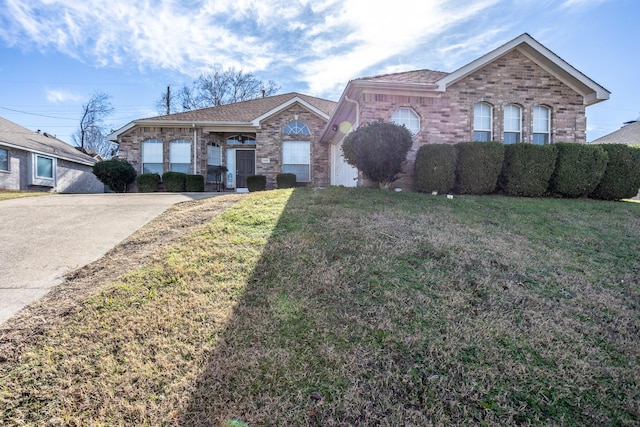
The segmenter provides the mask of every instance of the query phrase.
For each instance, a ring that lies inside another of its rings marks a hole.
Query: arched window
[[[511,144],[523,141],[522,140],[521,126],[522,120],[521,108],[516,105],[508,105],[504,107],[504,138],[503,140],[504,144]]]
[[[189,140],[179,139],[170,142],[170,170],[174,172],[191,173],[191,144]]]
[[[142,142],[142,173],[156,173],[160,175],[163,173],[163,142],[157,139],[150,139]]]
[[[394,112],[391,118],[392,122],[398,125],[404,125],[413,135],[417,134],[420,129],[420,121],[419,117],[412,109],[408,108],[400,108]]]
[[[492,132],[493,114],[493,109],[490,104],[483,102],[479,102],[474,105],[474,116],[473,141],[485,142],[493,140]]]
[[[232,137],[231,137],[226,140],[227,144],[232,145],[255,145],[255,138],[249,136],[241,135],[237,135]]]
[[[533,136],[532,140],[533,144],[543,145],[550,143],[550,109],[544,106],[535,106],[533,110]]]
[[[218,144],[214,143],[209,143],[207,147],[207,182],[221,182],[223,177],[221,168],[222,162],[222,149]]]
[[[305,123],[296,120],[291,122],[284,126],[283,130],[283,134],[287,134],[288,135],[292,134],[297,135],[309,135],[310,131],[308,127]]]

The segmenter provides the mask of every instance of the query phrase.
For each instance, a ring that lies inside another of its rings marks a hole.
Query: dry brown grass
[[[83,295],[77,307],[46,331],[15,350],[0,367],[0,418],[5,424],[20,423],[82,425],[221,425],[236,418],[250,425],[372,426],[404,425],[636,425],[639,415],[640,263],[637,258],[640,215],[637,205],[607,202],[479,197],[442,198],[421,195],[332,188],[320,191],[284,190],[253,194],[182,239],[145,260],[143,267]]]

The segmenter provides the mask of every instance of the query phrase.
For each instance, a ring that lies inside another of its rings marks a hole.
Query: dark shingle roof
[[[355,80],[368,81],[391,82],[411,83],[433,84],[450,73],[424,69],[420,70],[415,70],[411,71],[388,74],[360,78]]]
[[[165,120],[170,121],[196,121],[200,122],[204,121],[219,122],[249,122],[269,111],[296,97],[298,97],[329,116],[335,107],[337,102],[292,92],[285,94],[277,95],[213,107],[185,112],[153,117],[140,121],[148,120],[159,121]]]
[[[640,146],[640,121],[637,121],[624,126],[618,130],[590,142],[595,144],[610,143],[616,143],[630,145]]]
[[[76,148],[53,136],[46,133],[41,133],[32,131],[6,119],[0,117],[0,145],[5,144],[25,150],[44,154],[78,163],[87,164],[94,164],[95,160],[90,156],[81,152]]]

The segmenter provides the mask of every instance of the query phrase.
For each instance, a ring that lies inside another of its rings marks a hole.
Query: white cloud
[[[66,90],[62,89],[51,89],[45,88],[46,98],[48,102],[54,103],[73,102],[77,102],[82,101],[83,97]]]

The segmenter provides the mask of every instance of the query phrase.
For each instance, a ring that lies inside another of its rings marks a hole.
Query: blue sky
[[[525,32],[612,93],[609,100],[587,108],[588,141],[618,129],[623,122],[640,118],[640,27],[637,23],[640,7],[638,0],[385,0],[28,0],[0,0],[0,115],[30,129],[46,131],[70,143],[72,134],[77,128],[83,103],[97,90],[110,94],[116,111],[106,120],[114,130],[135,119],[158,115],[155,104],[168,85],[177,88],[192,81],[215,64],[243,70],[265,80],[274,80],[281,88],[280,93],[296,91],[337,101],[347,82],[353,78],[422,68],[451,72]]]

